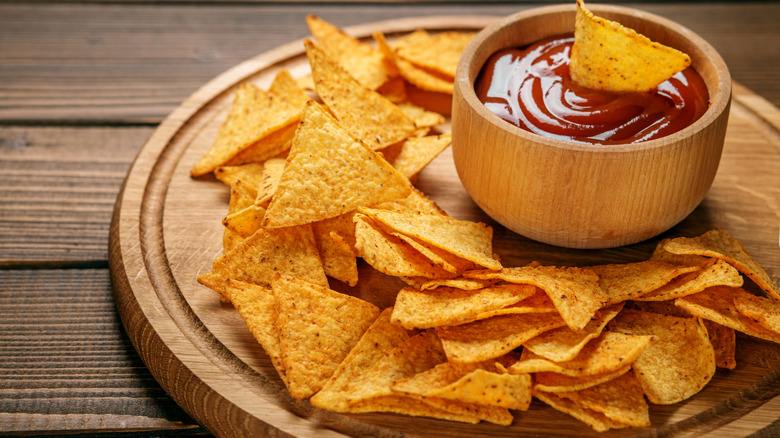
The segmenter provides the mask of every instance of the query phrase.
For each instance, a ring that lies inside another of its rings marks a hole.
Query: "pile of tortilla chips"
[[[318,408],[347,413],[386,412],[472,423],[484,421],[506,426],[520,420],[534,397],[598,430],[650,425],[649,404],[674,404],[698,393],[714,375],[716,367],[735,368],[735,331],[780,343],[780,291],[736,239],[720,228],[694,238],[676,238],[660,242],[653,256],[642,262],[582,267],[545,266],[538,263],[515,267],[504,267],[492,251],[493,230],[485,224],[453,219],[412,185],[413,177],[449,144],[449,137],[434,130],[445,118],[403,99],[406,86],[424,87],[411,79],[414,74],[436,83],[451,75],[457,58],[453,54],[471,34],[414,32],[391,46],[378,34],[376,46],[354,39],[316,16],[307,19],[315,39],[306,42],[312,77],[295,80],[281,71],[267,92],[247,83],[237,88],[235,101],[213,146],[193,168],[192,175],[212,174],[230,187],[230,204],[224,221],[223,252],[197,280],[233,304],[269,358],[293,399],[307,399]],[[354,287],[358,282],[358,262],[406,282],[391,307],[383,308],[329,287],[332,279]],[[742,288],[747,281],[767,293],[759,297]]]

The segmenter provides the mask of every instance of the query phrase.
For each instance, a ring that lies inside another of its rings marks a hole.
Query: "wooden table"
[[[248,58],[308,35],[304,15],[312,13],[342,27],[402,17],[448,15],[507,15],[532,5],[521,3],[376,3],[310,4],[177,2],[152,4],[128,2],[42,3],[2,2],[0,10],[0,434],[197,435],[209,434],[168,397],[138,356],[121,324],[113,301],[108,264],[108,233],[114,202],[128,168],[142,145],[168,113],[208,80]],[[649,3],[632,5],[678,21],[707,39],[724,57],[735,81],[767,100],[757,104],[780,106],[780,2]],[[765,437],[780,434],[780,420],[757,434]],[[767,403],[780,406],[778,398]]]

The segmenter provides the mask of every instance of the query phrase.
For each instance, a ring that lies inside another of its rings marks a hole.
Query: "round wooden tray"
[[[535,400],[528,411],[517,413],[514,424],[507,427],[485,424],[472,425],[391,414],[342,415],[313,408],[308,402],[291,399],[266,356],[232,306],[220,303],[217,294],[196,283],[196,276],[208,271],[221,250],[222,218],[227,212],[229,188],[213,178],[190,179],[189,168],[208,149],[230,104],[235,85],[248,80],[266,89],[278,69],[289,69],[296,78],[309,72],[302,41],[297,41],[244,62],[209,82],[173,111],[149,139],[132,166],[116,203],[110,237],[110,265],[117,306],[127,333],[153,375],[176,402],[209,431],[219,436],[367,436],[447,436],[451,437],[548,435],[603,436],[576,420]],[[416,185],[455,218],[486,222],[494,227],[494,249],[508,266],[518,266],[534,260],[547,264],[587,266],[602,263],[623,263],[648,259],[660,237],[698,235],[714,227],[723,227],[737,237],[776,281],[780,275],[780,249],[777,242],[780,219],[780,110],[736,83],[727,137],[719,173],[707,197],[690,216],[663,236],[635,245],[607,250],[571,250],[544,245],[516,235],[493,222],[472,202],[458,180],[449,151],[442,154],[421,173]],[[719,370],[705,389],[687,401],[670,406],[650,406],[651,427],[612,431],[608,436],[665,435],[707,433],[727,437],[743,435],[766,428],[780,416],[780,349],[774,344],[738,335],[737,368],[731,371]],[[391,37],[420,28],[478,30],[497,17],[456,16],[407,19],[368,24],[346,29],[358,37],[368,37],[376,29]],[[339,284],[330,284],[334,289],[346,291],[383,307],[391,305],[401,283],[362,265],[358,287],[350,290]]]

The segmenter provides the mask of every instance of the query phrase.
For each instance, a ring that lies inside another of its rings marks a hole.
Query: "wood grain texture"
[[[22,127],[0,127],[0,251],[0,267],[56,265],[73,265],[106,267],[108,231],[112,208],[128,167],[143,144],[153,131],[151,127],[134,127],[116,128],[100,127],[84,128],[40,127],[33,130]]]
[[[191,179],[188,170],[210,144],[227,108],[233,87],[247,79],[265,86],[278,68],[289,68],[295,76],[306,70],[299,43],[292,43],[244,62],[202,87],[171,114],[147,142],[132,167],[117,203],[111,230],[109,254],[117,304],[126,330],[153,375],[183,408],[217,436],[274,435],[328,436],[341,434],[399,436],[413,435],[482,436],[517,436],[543,434],[599,436],[579,422],[535,402],[511,427],[455,424],[443,421],[386,414],[341,415],[312,408],[307,402],[290,399],[269,361],[231,306],[220,303],[217,295],[195,283],[196,274],[207,272],[221,248],[221,219],[227,208],[227,187],[211,178]],[[730,121],[721,169],[706,199],[688,218],[663,236],[696,235],[716,226],[723,226],[739,238],[776,281],[780,275],[780,251],[777,247],[778,191],[777,177],[780,173],[780,136],[777,127],[752,111],[760,100],[747,90],[739,87]],[[688,401],[672,406],[652,406],[653,428],[617,431],[614,436],[708,433],[713,436],[745,435],[770,425],[780,412],[779,352],[775,345],[740,336],[738,369],[728,372],[719,371],[707,388]],[[580,265],[648,259],[657,240],[609,250],[590,251],[555,248],[525,239],[493,223],[469,198],[455,176],[451,153],[443,154],[421,173],[417,185],[455,218],[488,222],[495,227],[494,249],[508,265],[520,265],[536,259],[545,264]],[[477,28],[485,25],[484,17],[441,17],[422,20],[395,20],[349,29],[361,36],[379,28],[390,34],[417,28]],[[349,291],[344,285],[330,285],[383,306],[390,304],[400,284],[363,265],[359,285]]]
[[[314,13],[341,27],[395,18],[440,15],[508,15],[529,7],[528,3],[458,3],[454,4],[376,3],[333,4],[323,3],[221,3],[73,2],[1,2],[0,7],[0,113],[1,123],[26,123],[31,120],[71,124],[98,123],[158,123],[181,102],[211,78],[246,59],[307,35],[304,18],[307,13]],[[780,66],[780,55],[776,49],[780,44],[776,18],[780,15],[780,2],[656,3],[633,3],[638,8],[672,19],[700,34],[718,50],[730,67],[734,79],[762,96],[776,106],[780,106],[780,82],[775,79]]]

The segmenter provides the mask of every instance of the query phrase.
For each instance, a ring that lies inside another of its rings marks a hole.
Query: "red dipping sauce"
[[[601,144],[619,144],[639,142],[663,137],[687,127],[703,115],[709,105],[709,95],[704,81],[691,66],[662,83],[652,92],[615,93],[585,88],[574,84],[569,75],[569,62],[574,36],[561,36],[543,40],[525,48],[500,50],[490,57],[477,78],[475,85],[477,96],[489,110],[501,118],[528,131],[545,136],[584,143]]]

